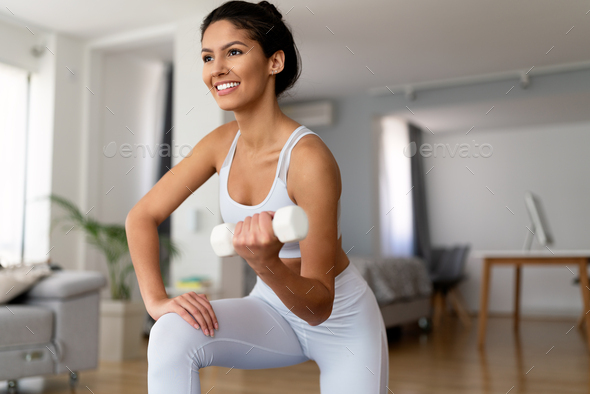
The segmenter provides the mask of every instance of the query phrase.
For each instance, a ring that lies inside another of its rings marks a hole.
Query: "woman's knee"
[[[200,333],[204,341],[207,337],[199,331],[194,328],[179,315],[173,312],[164,314],[155,322],[150,331],[148,345],[148,362],[169,363],[180,361],[187,361],[192,360],[194,349],[199,346],[199,335],[195,334]]]

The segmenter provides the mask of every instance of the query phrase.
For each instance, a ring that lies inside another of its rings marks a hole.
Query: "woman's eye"
[[[227,53],[231,53],[230,54],[234,52],[237,52],[241,54],[242,52],[241,50],[237,49],[232,49]],[[207,63],[207,59],[211,57],[210,56],[207,56],[203,57],[203,62],[206,63]]]

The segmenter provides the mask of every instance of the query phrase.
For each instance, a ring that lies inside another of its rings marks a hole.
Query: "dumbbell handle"
[[[283,243],[293,242],[303,240],[307,235],[309,226],[307,216],[302,208],[296,205],[291,205],[278,209],[275,213],[272,221],[273,231],[276,237]],[[211,244],[216,254],[222,257],[236,255],[235,251],[233,247],[233,237],[236,225],[235,223],[224,223],[214,227],[210,238]]]

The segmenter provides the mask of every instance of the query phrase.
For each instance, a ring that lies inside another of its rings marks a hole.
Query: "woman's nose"
[[[222,75],[227,72],[226,69],[227,69],[226,64],[224,60],[218,60],[216,59],[213,66],[212,75],[215,76]]]

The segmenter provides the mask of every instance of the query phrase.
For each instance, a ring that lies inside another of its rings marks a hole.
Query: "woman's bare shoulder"
[[[217,127],[213,132],[215,135],[216,142],[223,142],[229,140],[233,140],[238,130],[238,125],[236,120],[234,120]]]
[[[292,153],[292,160],[296,157],[301,161],[305,161],[314,156],[320,155],[324,160],[331,161],[335,164],[337,164],[333,154],[323,140],[317,134],[313,133],[302,136],[293,148]]]
[[[295,181],[290,184],[296,184],[300,181],[305,180],[307,176],[316,176],[320,174],[328,174],[328,178],[332,180],[331,184],[337,191],[340,196],[342,186],[340,170],[337,162],[334,156],[328,147],[320,137],[316,133],[304,135],[292,149],[287,180],[291,178]]]

